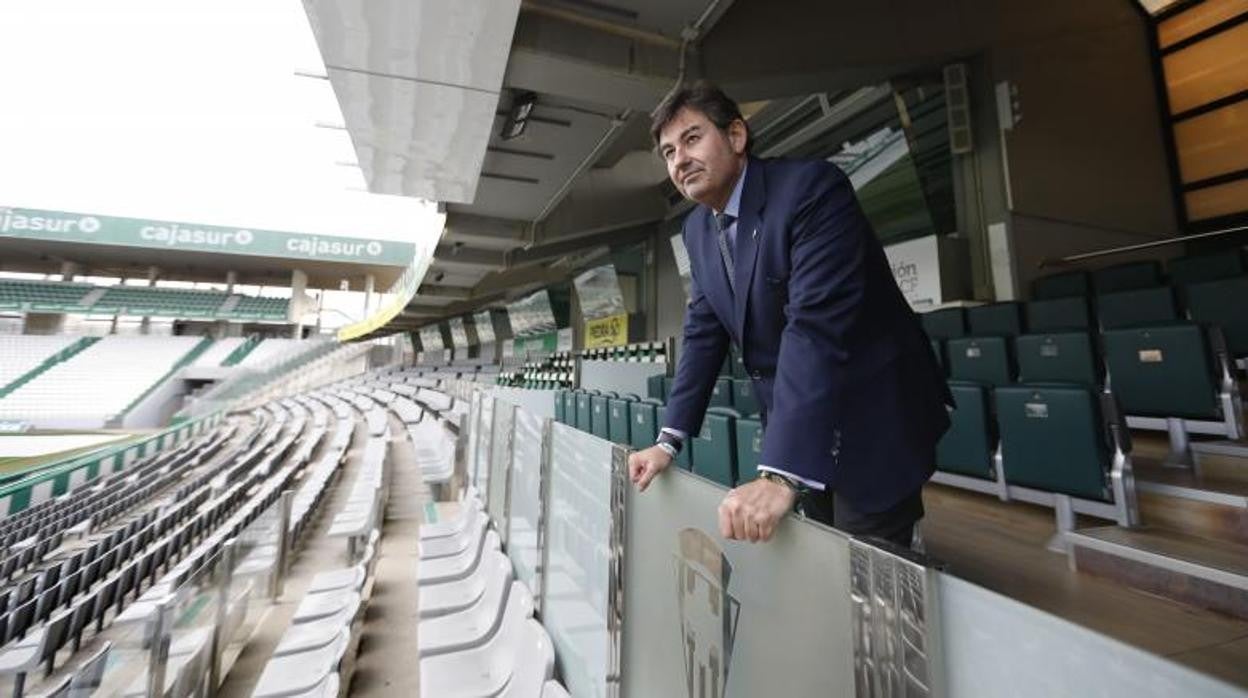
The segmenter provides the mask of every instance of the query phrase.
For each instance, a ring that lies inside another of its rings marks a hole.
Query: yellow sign
[[[628,343],[628,313],[621,313],[585,322],[585,347],[590,348],[622,346]]]

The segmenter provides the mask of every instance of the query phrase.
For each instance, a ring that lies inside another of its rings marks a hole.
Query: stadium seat
[[[1238,248],[1216,253],[1184,256],[1172,259],[1167,262],[1167,272],[1172,284],[1179,287],[1184,287],[1200,283],[1242,276],[1248,273],[1248,269],[1242,249]]]
[[[1102,417],[1100,398],[1095,387],[1071,385],[1019,385],[996,388],[995,394],[1006,483],[1088,499],[1108,501],[1110,496],[1107,474],[1110,463],[1109,437]]]
[[[745,379],[733,379],[733,390],[732,405],[734,409],[743,415],[750,415],[757,414],[760,408],[755,398],[753,388],[753,381],[747,378]]]
[[[657,400],[649,398],[645,400],[632,402],[628,404],[630,418],[629,443],[634,449],[640,450],[654,445],[659,427],[657,423],[657,409],[662,404]]]
[[[480,544],[472,547],[460,555],[421,562],[418,566],[419,586],[438,584],[460,580],[472,575],[487,551],[500,549],[501,542],[497,533],[492,530],[482,535]]]
[[[761,456],[763,430],[760,419],[744,417],[736,420],[736,438],[735,443],[737,455],[737,485],[756,479],[758,462]]]
[[[1086,296],[1072,296],[1068,297],[1032,301],[1026,304],[1026,313],[1028,330],[1033,333],[1075,330],[1089,330],[1096,327]]]
[[[603,439],[609,439],[609,403],[610,397],[606,395],[594,395],[590,397],[591,405],[591,419],[589,431],[594,435]]]
[[[948,361],[946,355],[944,341],[936,339],[930,339],[930,345],[937,362],[942,370],[943,375],[948,375]]]
[[[509,585],[513,577],[513,567],[509,558],[501,551],[489,551],[483,561],[471,575],[457,582],[420,586],[418,606],[421,619],[431,618],[453,613],[469,608],[484,592],[493,577],[505,577],[505,583]]]
[[[686,470],[692,470],[690,455],[692,448],[692,439],[689,439],[684,445],[674,462],[675,465]],[[658,406],[656,409],[656,433],[664,425],[666,408],[665,406]]]
[[[716,380],[708,404],[709,407],[732,407],[733,391],[733,379],[722,375]]]
[[[1092,273],[1093,288],[1096,295],[1100,295],[1122,291],[1155,287],[1164,284],[1162,276],[1160,263],[1155,261],[1125,263],[1097,270]]]
[[[1103,329],[1117,329],[1127,327],[1173,322],[1179,319],[1177,302],[1173,291],[1170,287],[1160,286],[1156,287],[1121,291],[1100,295],[1096,298],[1098,319]]]
[[[966,337],[967,332],[966,316],[964,308],[958,307],[952,307],[921,313],[920,317],[923,327],[930,338],[943,340]]]
[[[475,537],[478,531],[484,530],[486,514],[479,508],[474,508],[471,516],[475,517],[462,531],[456,534],[436,538],[424,539],[418,542],[419,555],[422,561],[448,557],[461,554],[474,544],[478,542]]]
[[[732,408],[712,407],[707,410],[700,434],[688,443],[693,472],[728,487],[735,486],[738,474],[736,442],[736,420],[742,415]]]
[[[1021,303],[1011,302],[1002,302],[967,308],[966,313],[970,337],[987,337],[992,336],[1015,337],[1025,333],[1025,327]]]
[[[463,609],[434,617],[422,618],[419,622],[419,639],[418,654],[423,657],[450,652],[458,652],[482,645],[494,633],[507,602],[507,594],[513,583],[511,576],[494,569],[485,575],[485,583],[481,593],[473,602]]]
[[[1049,275],[1035,279],[1032,283],[1032,300],[1044,300],[1069,297],[1088,296],[1091,292],[1091,278],[1087,272],[1078,270]]]
[[[1245,303],[1248,298],[1248,275],[1191,284],[1187,289],[1187,301],[1191,319],[1196,322],[1220,327],[1231,355],[1238,358],[1248,356],[1248,314],[1245,310]]]
[[[947,343],[947,348],[951,379],[979,382],[995,386],[1005,385],[1013,382],[1016,371],[1010,341],[1003,337],[979,337],[950,340]]]
[[[588,392],[581,391],[576,394],[576,417],[574,426],[581,431],[590,432],[592,429],[592,417],[591,396]]]
[[[553,398],[554,400],[554,421],[561,423],[565,423],[565,397],[567,390],[560,389],[555,391]]]
[[[630,404],[636,400],[632,396],[627,397],[613,398],[608,401],[608,439],[615,443],[627,445],[631,444],[630,431]]]
[[[991,386],[978,383],[954,380],[949,382],[949,388],[958,407],[951,413],[951,426],[938,443],[936,454],[936,466],[943,471],[985,479],[993,478],[994,468],[993,464],[996,441],[992,411]]]
[[[1046,334],[1035,334],[1019,337],[1016,341],[1017,356],[1020,382],[1029,383],[1057,382],[1074,383],[1089,386],[1097,386],[1102,383],[1101,366],[1092,337],[1086,332],[1075,331]]]
[[[1210,420],[1221,419],[1214,359],[1204,330],[1198,325],[1190,323],[1175,323],[1167,325],[1111,330],[1103,332],[1105,358],[1112,387],[1125,414],[1129,415]]]
[[[659,400],[661,402],[666,400],[665,383],[666,376],[661,374],[657,374],[647,378],[647,397],[653,399]]]
[[[574,390],[565,390],[562,395],[563,405],[563,423],[575,427],[577,424],[577,398],[578,392]]]

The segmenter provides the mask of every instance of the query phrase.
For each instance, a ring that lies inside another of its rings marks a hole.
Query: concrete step
[[[1248,441],[1213,440],[1211,441],[1192,441],[1191,448],[1196,471],[1205,476],[1235,481],[1248,485]]]
[[[1164,467],[1145,461],[1137,461],[1135,465],[1136,488],[1141,522],[1213,540],[1248,545],[1248,483],[1190,470]]]
[[[1068,535],[1070,563],[1075,570],[1116,581],[1132,588],[1200,608],[1248,619],[1248,546],[1211,540],[1166,529],[1152,527],[1129,529],[1113,526],[1080,530]]]

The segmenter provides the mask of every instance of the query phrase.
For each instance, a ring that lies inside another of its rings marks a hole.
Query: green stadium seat
[[[562,392],[563,408],[563,423],[572,426],[577,426],[577,399],[578,391],[572,390],[566,390]]]
[[[1111,455],[1110,442],[1102,416],[1099,394],[1094,387],[1069,385],[1020,385],[998,388],[995,393],[1005,479],[1008,484],[1108,502],[1111,495],[1107,476]]]
[[[674,380],[674,377],[668,376],[664,376],[663,381],[663,401],[665,404],[670,397]]]
[[[604,439],[609,439],[609,413],[608,402],[610,397],[606,395],[593,395],[591,398],[591,413],[590,432],[594,435]]]
[[[694,439],[688,439],[677,458],[675,459],[674,464],[679,467],[686,470],[692,470],[690,454],[693,448],[691,444]],[[665,422],[665,418],[666,406],[658,406],[656,409],[656,434]]]
[[[1220,420],[1219,382],[1215,380],[1215,363],[1204,328],[1194,323],[1175,323],[1166,325],[1108,330],[1103,333],[1104,354],[1112,387],[1124,414],[1133,416],[1170,417],[1203,420]]]
[[[693,472],[713,481],[728,487],[734,487],[737,479],[736,421],[741,414],[731,408],[713,407],[708,409],[700,434],[689,443]]]
[[[666,376],[661,374],[657,374],[647,378],[647,397],[661,401],[661,402],[666,400],[665,382]]]
[[[708,405],[712,407],[731,407],[733,396],[733,379],[721,375],[716,381],[709,400]]]
[[[1116,329],[1150,324],[1169,323],[1179,319],[1178,307],[1173,290],[1169,287],[1159,287],[1122,291],[1097,296],[1097,313],[1102,329]]]
[[[1091,282],[1089,274],[1084,271],[1071,271],[1050,275],[1036,279],[1032,283],[1032,298],[1036,300],[1044,300],[1077,296],[1086,296],[1091,294]]]
[[[1088,330],[1096,328],[1086,296],[1072,296],[1070,297],[1031,301],[1026,304],[1026,315],[1029,332],[1035,333],[1076,330]]]
[[[1194,284],[1241,276],[1248,273],[1248,269],[1243,252],[1239,248],[1218,253],[1186,256],[1167,261],[1167,271],[1172,285],[1183,287]]]
[[[968,308],[966,312],[969,330],[969,336],[976,337],[998,336],[1015,337],[1025,333],[1022,304],[1013,302],[1003,302]]]
[[[1086,332],[1074,332],[1024,335],[1016,340],[1016,353],[1019,370],[1019,381],[1025,383],[1044,383],[1048,382],[1081,384],[1087,386],[1097,386],[1102,384],[1100,362],[1092,336]]]
[[[1155,287],[1164,284],[1159,261],[1144,261],[1121,264],[1094,271],[1092,275],[1094,292],[1098,295],[1123,291]]]
[[[761,410],[755,398],[753,390],[753,381],[748,379],[734,379],[732,382],[732,404],[735,409],[743,415],[751,415],[756,414]]]
[[[554,418],[556,422],[565,423],[565,397],[568,391],[564,390],[557,390],[554,394]]]
[[[631,444],[630,433],[630,414],[629,405],[636,400],[626,397],[608,399],[608,437],[611,442],[627,445]]]
[[[749,376],[744,363],[743,356],[740,351],[735,349],[732,353],[732,377],[736,379],[744,379],[749,377]]]
[[[1248,300],[1248,276],[1240,276],[1194,284],[1187,288],[1187,301],[1191,319],[1196,322],[1220,327],[1231,355],[1235,357],[1248,357],[1248,311],[1244,308]]]
[[[761,455],[763,431],[760,420],[749,417],[743,417],[736,420],[737,481],[738,485],[754,480],[757,475],[757,469]]]
[[[732,353],[729,352],[720,368],[719,375],[722,377],[731,377],[733,374],[733,360]]]
[[[966,337],[967,333],[966,315],[963,307],[952,307],[921,313],[920,317],[923,327],[930,338],[943,340]]]
[[[657,409],[662,403],[653,399],[647,399],[642,401],[630,402],[628,408],[630,417],[629,442],[633,448],[639,450],[647,448],[655,444],[659,429]]]
[[[947,350],[951,379],[978,382],[996,386],[1006,385],[1012,383],[1016,374],[1014,360],[1009,339],[1003,337],[980,337],[948,340]]]
[[[591,395],[583,391],[576,394],[576,420],[575,425],[580,431],[591,432],[592,428],[592,418]]]
[[[994,433],[991,404],[991,387],[983,384],[963,381],[949,381],[949,388],[958,407],[951,413],[951,426],[938,443],[936,453],[936,466],[942,471],[985,479],[993,479],[993,464],[996,441]]]

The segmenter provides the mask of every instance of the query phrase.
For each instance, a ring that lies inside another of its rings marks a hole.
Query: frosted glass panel
[[[547,537],[548,567],[543,605],[543,623],[552,636],[562,676],[570,693],[579,698],[601,698],[606,697],[610,640],[607,628],[611,517],[610,503],[613,444],[562,424],[553,424]]]
[[[672,468],[640,495],[630,488],[627,498],[624,579],[623,695],[627,698],[671,697],[676,698],[767,698],[771,696],[854,696],[849,541],[844,535],[804,519],[786,518],[770,543],[759,545],[726,541],[718,535],[717,510],[726,489],[684,471]]]
[[[486,506],[487,512],[503,540],[504,546],[507,542],[506,511],[508,480],[508,471],[511,459],[511,443],[515,406],[501,400],[495,400],[493,407],[493,422],[489,464],[489,487],[486,494]]]
[[[948,575],[938,574],[937,580],[948,696],[1011,696],[1015,698],[1050,698],[1054,696],[1076,696],[1106,698],[1170,698],[1178,696],[1198,696],[1202,698],[1243,697],[1245,693],[1174,663]]]
[[[515,413],[509,516],[508,553],[513,562],[517,578],[526,584],[535,594],[539,588],[540,551],[538,545],[538,533],[541,521],[542,439],[545,420],[523,409],[517,409]]]
[[[476,480],[480,496],[484,499],[488,496],[489,480],[489,460],[492,441],[492,436],[494,399],[487,396],[482,398],[477,432],[474,438],[476,456],[475,460]]]

